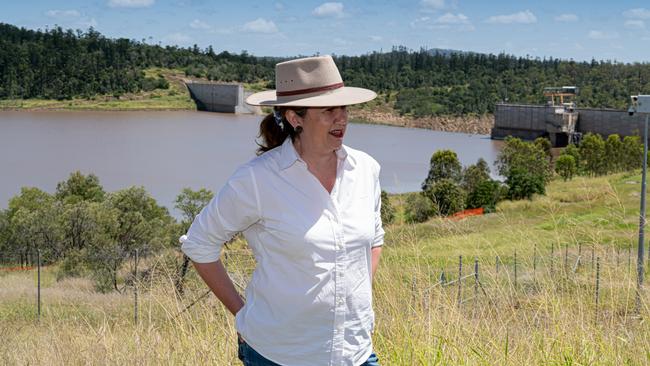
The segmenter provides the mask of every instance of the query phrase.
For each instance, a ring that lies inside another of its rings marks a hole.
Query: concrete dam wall
[[[624,110],[589,108],[582,108],[566,109],[560,106],[523,105],[517,104],[497,104],[495,110],[495,124],[491,133],[492,139],[500,139],[511,136],[529,140],[544,136],[550,138],[554,146],[565,146],[572,132],[576,132],[584,134],[589,132],[600,134],[605,138],[611,134],[617,134],[621,136],[640,135],[643,130],[644,117],[638,114],[631,116]]]
[[[198,110],[205,111],[242,114],[243,113],[261,113],[259,107],[250,106],[244,103],[245,98],[251,93],[245,92],[243,86],[238,84],[201,83],[188,81],[186,84],[193,100],[196,102]]]

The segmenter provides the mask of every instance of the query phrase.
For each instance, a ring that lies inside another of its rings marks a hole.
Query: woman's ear
[[[294,110],[290,109],[287,109],[285,113],[285,118],[291,125],[295,130],[297,126],[301,126],[303,122],[302,117],[297,114]]]

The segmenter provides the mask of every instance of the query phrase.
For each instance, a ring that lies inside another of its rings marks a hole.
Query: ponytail
[[[292,142],[298,134],[299,135],[302,130],[302,128],[294,129],[286,119],[285,112],[290,109],[303,118],[307,110],[305,107],[274,107],[274,112],[270,113],[264,117],[260,124],[260,131],[258,137],[262,139],[261,143],[258,142],[257,156],[263,153],[283,144],[287,137],[291,137]],[[281,118],[281,123],[276,122],[276,112]]]

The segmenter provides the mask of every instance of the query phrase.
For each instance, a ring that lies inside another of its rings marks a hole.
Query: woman
[[[371,285],[372,276],[377,267],[384,235],[380,214],[379,164],[368,155],[343,145],[348,119],[346,106],[372,100],[377,94],[367,89],[345,87],[332,57],[326,56],[293,60],[276,65],[276,90],[252,94],[246,101],[251,105],[274,106],[274,111],[261,122],[260,135],[263,139],[258,157],[238,168],[218,194],[195,219],[181,248],[191,258],[199,274],[219,299],[235,316],[239,339],[239,357],[245,365],[379,365],[372,349],[371,334],[374,322]],[[246,301],[241,299],[219,259],[221,247],[237,232],[242,232],[254,254],[257,264],[246,290]]]

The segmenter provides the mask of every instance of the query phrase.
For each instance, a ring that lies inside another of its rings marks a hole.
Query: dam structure
[[[631,115],[626,110],[621,110],[601,108],[576,108],[572,106],[512,104],[498,103],[495,107],[495,122],[491,132],[492,139],[502,139],[508,136],[516,137],[527,140],[532,140],[538,137],[548,137],[554,147],[564,147],[570,142],[577,142],[582,135],[589,132],[599,134],[605,138],[611,134],[617,134],[621,136],[641,135],[644,124],[644,117],[639,114]]]
[[[259,107],[250,106],[244,103],[245,98],[252,93],[246,92],[241,84],[229,84],[202,82],[197,82],[186,79],[185,83],[190,93],[191,98],[195,101],[198,110],[203,111],[226,113],[244,114],[261,113]]]

